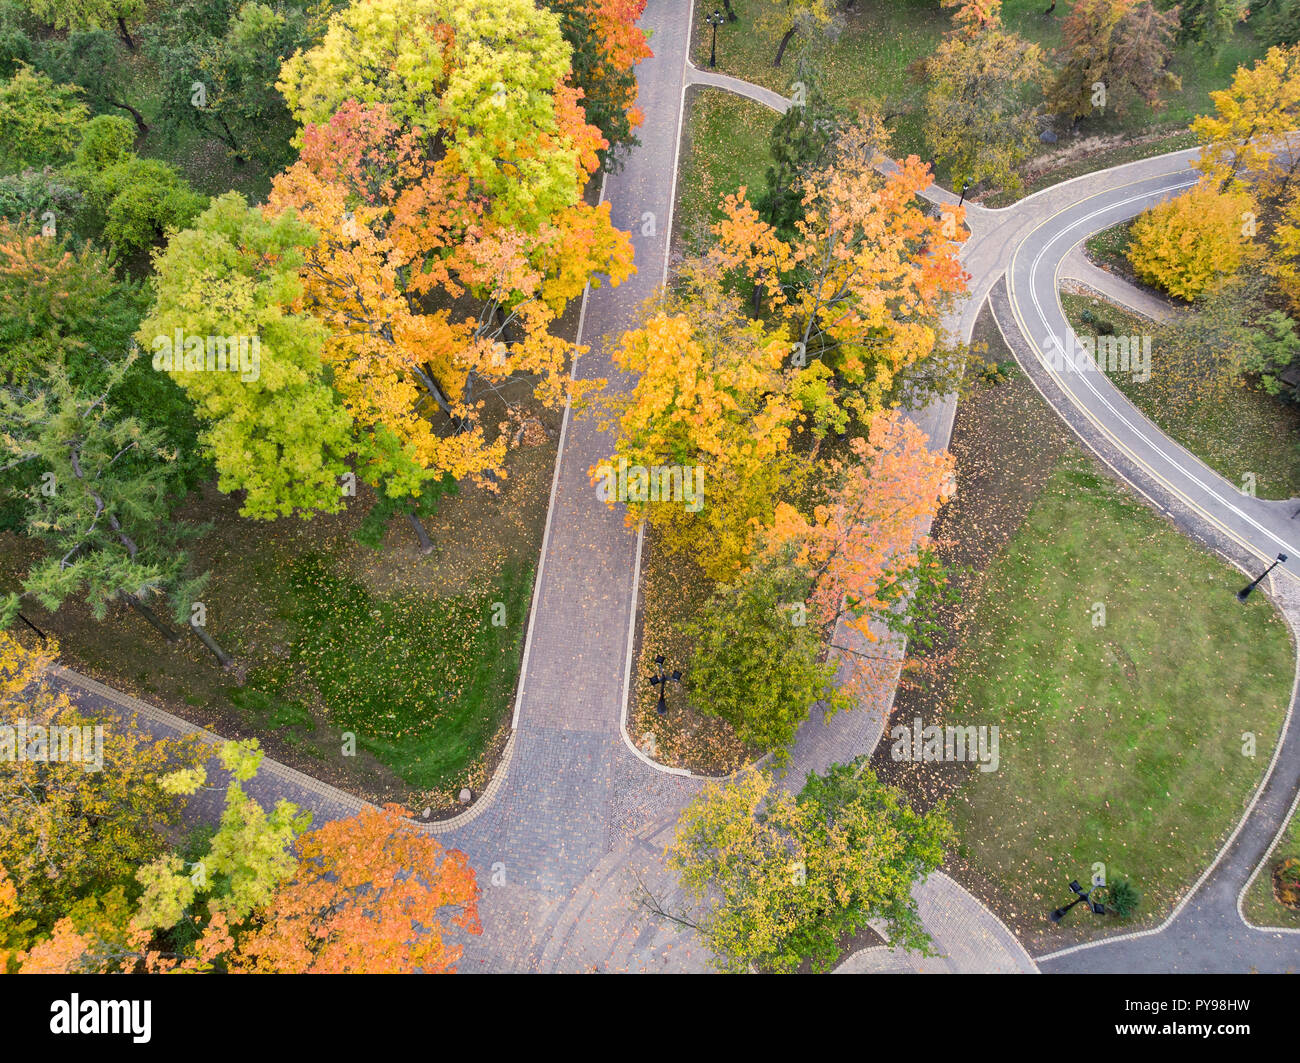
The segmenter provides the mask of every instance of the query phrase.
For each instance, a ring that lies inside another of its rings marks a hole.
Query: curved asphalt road
[[[1196,182],[1189,151],[1094,175],[1074,186],[1069,203],[1039,205],[1028,223],[1021,222],[1002,283],[991,293],[994,314],[1023,368],[1062,418],[1101,459],[1165,513],[1184,531],[1247,571],[1258,572],[1280,552],[1290,557],[1264,586],[1295,630],[1300,628],[1300,523],[1290,519],[1298,503],[1265,501],[1247,495],[1165,435],[1127,400],[1082,346],[1067,323],[1058,294],[1065,257],[1092,234],[1127,219]],[[1206,872],[1162,927],[1036,958],[1044,972],[1294,972],[1300,969],[1300,933],[1250,928],[1239,914],[1238,899],[1255,869],[1266,856],[1300,786],[1300,735],[1293,691],[1287,729],[1245,816]],[[1023,215],[1033,202],[1025,199],[1013,212]]]

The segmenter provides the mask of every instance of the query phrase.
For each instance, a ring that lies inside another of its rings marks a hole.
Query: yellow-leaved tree
[[[1185,193],[1151,207],[1134,221],[1128,259],[1141,279],[1183,299],[1191,302],[1237,271],[1251,251],[1254,219],[1252,199],[1243,191],[1219,191],[1211,182],[1202,180]]]

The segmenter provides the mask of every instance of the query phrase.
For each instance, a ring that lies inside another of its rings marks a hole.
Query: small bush
[[[1200,297],[1238,269],[1246,256],[1250,243],[1247,235],[1253,203],[1245,193],[1220,192],[1209,183],[1200,183],[1184,194],[1159,204],[1140,215],[1133,223],[1129,260],[1138,276],[1143,280],[1189,302]]]

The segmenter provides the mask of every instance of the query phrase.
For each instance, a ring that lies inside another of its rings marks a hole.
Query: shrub
[[[126,158],[130,151],[135,139],[134,129],[128,119],[111,115],[100,115],[90,120],[81,131],[81,140],[76,152],[76,162],[79,168],[91,173],[98,173]]]
[[[1141,279],[1190,302],[1204,294],[1238,269],[1246,255],[1250,244],[1246,232],[1252,206],[1250,198],[1241,192],[1221,192],[1203,181],[1186,193],[1149,209],[1133,222],[1129,260]]]

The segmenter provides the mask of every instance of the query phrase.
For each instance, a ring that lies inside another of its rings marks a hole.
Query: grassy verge
[[[1203,553],[1111,481],[1077,449],[1062,459],[1022,526],[988,572],[975,617],[966,633],[952,706],[959,720],[1001,724],[1001,767],[994,773],[971,772],[953,809],[967,857],[987,874],[1008,905],[1046,912],[1064,897],[1069,879],[1089,877],[1099,861],[1111,877],[1128,876],[1144,894],[1145,922],[1162,917],[1204,866],[1236,819],[1276,741],[1292,685],[1293,657],[1286,626],[1267,605],[1241,610],[1232,599],[1241,574]],[[1256,735],[1257,756],[1242,756],[1242,733]],[[1071,938],[1097,928],[1077,925],[1057,932]]]
[[[1179,384],[1181,375],[1162,371],[1162,359],[1177,357],[1177,352],[1161,350],[1158,342],[1153,345],[1150,381],[1133,381],[1131,373],[1112,372],[1111,379],[1130,400],[1162,430],[1235,485],[1242,484],[1245,473],[1254,473],[1256,493],[1261,497],[1285,499],[1300,496],[1300,410],[1245,384],[1225,396],[1185,395]],[[1097,330],[1080,319],[1085,309],[1111,322],[1118,335],[1150,334],[1152,323],[1096,296],[1066,293],[1061,298],[1070,324],[1081,334],[1092,334]]]
[[[729,722],[701,712],[691,704],[685,688],[672,684],[667,691],[668,713],[657,714],[658,688],[648,681],[656,673],[655,656],[664,655],[667,670],[682,669],[688,685],[693,644],[683,629],[698,616],[712,591],[712,582],[685,556],[668,554],[652,531],[648,529],[642,570],[641,609],[637,659],[627,730],[641,749],[661,763],[713,775],[725,774],[756,758],[757,752],[741,744]]]
[[[1293,815],[1277,846],[1272,850],[1264,862],[1263,867],[1243,899],[1242,907],[1248,919],[1257,926],[1271,926],[1293,928],[1300,928],[1300,912],[1279,903],[1273,893],[1271,876],[1274,865],[1286,858],[1300,858],[1300,816]]]
[[[1092,261],[1103,268],[1120,275],[1129,276],[1133,273],[1127,256],[1131,241],[1131,220],[1103,230],[1095,234],[1087,240],[1085,245],[1088,256]]]
[[[678,177],[678,199],[674,213],[676,245],[686,254],[699,251],[711,241],[710,226],[723,218],[719,205],[724,196],[746,186],[752,200],[764,189],[772,128],[778,116],[762,104],[717,88],[693,88],[687,96],[687,116]]]
[[[1286,624],[1263,602],[1244,610],[1232,599],[1240,574],[1203,552],[1106,476],[1080,448],[1027,380],[1017,372],[1004,384],[978,387],[959,405],[951,448],[957,462],[958,492],[936,521],[934,535],[945,561],[955,567],[962,600],[941,618],[949,635],[917,662],[916,679],[899,690],[893,721],[1000,727],[999,770],[982,773],[969,764],[895,762],[888,739],[878,747],[872,766],[926,804],[947,798],[960,832],[949,870],[1011,925],[1034,952],[1115,931],[1116,920],[1073,916],[1055,928],[1046,915],[1068,897],[1069,880],[1091,878],[1094,863],[1104,863],[1110,878],[1128,876],[1145,895],[1136,925],[1158,920],[1204,868],[1240,815],[1270,756],[1289,700],[1294,661]],[[975,329],[993,361],[1009,356],[986,307]],[[1256,757],[1241,755],[1244,731],[1256,734]]]

